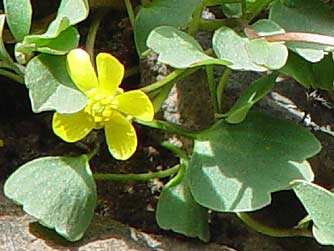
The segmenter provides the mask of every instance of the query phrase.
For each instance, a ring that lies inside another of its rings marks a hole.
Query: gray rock
[[[21,209],[3,196],[2,192],[0,194],[0,251],[51,251],[55,250],[68,251],[214,251],[236,251],[223,245],[213,244],[212,243],[206,244],[193,239],[176,239],[178,238],[159,235],[151,235],[127,226],[113,220],[109,217],[96,215],[88,229],[83,239],[77,242],[73,243],[68,242],[59,236],[53,231],[43,227],[37,223],[35,219],[23,213]],[[0,185],[2,191],[2,185]]]

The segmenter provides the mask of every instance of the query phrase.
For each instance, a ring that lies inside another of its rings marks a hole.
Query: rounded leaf
[[[89,225],[93,216],[96,203],[96,186],[89,167],[88,160],[86,154],[79,157],[45,157],[33,160],[25,164],[15,171],[7,180],[4,186],[4,191],[5,195],[19,204],[23,205],[23,210],[38,219],[44,226],[55,229],[62,236],[71,241],[76,241],[80,239]]]

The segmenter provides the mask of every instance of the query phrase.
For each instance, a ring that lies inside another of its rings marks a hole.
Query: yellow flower
[[[146,94],[140,90],[136,90],[125,92],[119,87],[124,75],[124,67],[116,58],[109,54],[105,53],[98,54],[96,58],[97,76],[91,62],[88,54],[82,49],[73,49],[67,56],[67,66],[68,72],[72,80],[75,84],[88,98],[88,102],[85,108],[78,112],[73,114],[64,114],[54,113],[52,124],[53,130],[55,134],[67,142],[75,142],[80,140],[86,136],[91,130],[96,129],[104,128],[107,143],[110,153],[115,159],[125,160],[131,157],[137,148],[137,138],[135,130],[131,123],[131,118],[137,118],[145,121],[149,121],[153,120],[154,112],[153,106],[150,100]]]

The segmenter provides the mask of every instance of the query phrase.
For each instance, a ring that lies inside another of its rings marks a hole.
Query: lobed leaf
[[[313,222],[314,224],[312,228],[313,234],[315,238],[320,244],[325,245],[334,245],[334,213],[331,211],[334,207],[334,194],[322,187],[312,183],[304,181],[299,180],[292,182],[292,187],[298,198],[299,198]]]
[[[66,64],[66,56],[57,56],[42,54],[30,60],[26,68],[25,83],[29,90],[29,94],[32,106],[32,110],[36,113],[49,110],[54,110],[60,113],[74,113],[80,111],[87,103],[87,97],[81,92],[80,92],[71,80],[67,73]]]
[[[76,241],[80,239],[89,225],[93,216],[96,202],[96,186],[89,167],[87,155],[83,155],[78,157],[44,157],[30,161],[19,168],[8,178],[4,186],[4,192],[7,197],[22,205],[24,211],[38,219],[41,224],[54,229],[62,236],[71,241]]]
[[[311,182],[314,176],[309,163],[305,160],[319,152],[321,148],[319,141],[307,130],[288,121],[271,117],[260,113],[249,113],[246,119],[241,123],[232,125],[222,120],[207,130],[200,132],[195,142],[192,156],[188,171],[189,184],[193,197],[200,205],[217,211],[228,212],[254,211],[270,204],[271,198],[270,193],[288,188],[290,182],[295,179],[304,179]]]

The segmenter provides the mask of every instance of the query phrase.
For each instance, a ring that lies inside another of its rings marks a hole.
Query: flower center
[[[88,103],[84,111],[90,115],[91,115],[92,120],[97,124],[97,127],[102,127],[104,123],[110,120],[115,107],[116,106],[115,101],[112,96],[96,88],[88,92],[87,95],[89,99]]]

